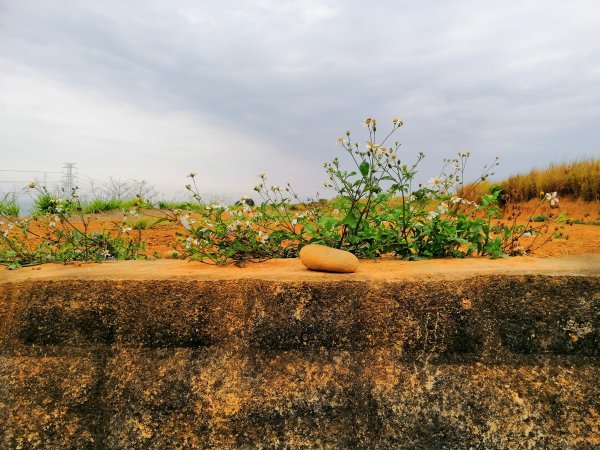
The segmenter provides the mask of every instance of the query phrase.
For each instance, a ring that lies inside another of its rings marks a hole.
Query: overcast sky
[[[305,195],[320,190],[325,177],[321,163],[340,154],[334,141],[350,129],[358,141],[366,140],[360,122],[366,117],[377,117],[381,130],[396,116],[406,121],[397,138],[403,143],[403,156],[410,162],[420,150],[428,155],[421,171],[424,180],[437,173],[443,157],[470,150],[475,168],[497,155],[501,158],[498,177],[578,157],[600,157],[600,2],[596,0],[541,1],[466,1],[262,0],[244,1],[0,0],[0,169],[60,171],[63,161],[77,162],[81,183],[92,178],[146,179],[169,197],[181,191],[189,171],[197,172],[201,191],[233,197],[251,193],[258,173],[266,171],[274,184],[290,181]],[[1,178],[25,176],[2,172]]]

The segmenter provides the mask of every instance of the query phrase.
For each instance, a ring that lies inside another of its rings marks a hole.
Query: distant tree
[[[110,177],[108,182],[104,188],[104,197],[108,199],[112,199],[123,200],[129,199],[135,195],[134,190],[134,186],[131,181],[126,181]]]

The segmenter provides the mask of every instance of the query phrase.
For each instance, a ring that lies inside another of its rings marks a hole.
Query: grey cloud
[[[432,171],[440,156],[464,149],[473,151],[482,161],[497,153],[508,159],[504,173],[513,172],[516,162],[524,169],[576,153],[600,156],[598,121],[600,112],[600,7],[595,1],[551,2],[501,2],[315,1],[123,2],[119,1],[85,2],[0,2],[0,57],[34,68],[38,72],[78,89],[98,91],[109,98],[157,111],[191,111],[211,114],[238,131],[272,142],[286,152],[316,163],[336,151],[330,146],[345,128],[358,129],[359,120],[370,114],[384,121],[398,115],[408,123],[400,137],[412,151],[426,150],[432,157],[426,168]]]

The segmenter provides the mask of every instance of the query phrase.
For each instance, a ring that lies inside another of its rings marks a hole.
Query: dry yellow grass
[[[600,159],[591,159],[567,163],[553,164],[542,170],[535,169],[526,174],[512,176],[498,184],[513,201],[525,201],[539,196],[541,191],[546,192],[556,192],[560,195],[573,197],[588,201],[600,201]]]
[[[476,188],[471,185],[465,186],[464,193],[470,192],[469,198],[476,199],[489,192],[490,188],[494,185],[498,186],[503,190],[504,196],[514,202],[521,202],[540,197],[540,192],[556,192],[561,196],[566,196],[587,201],[600,201],[600,159],[590,159],[563,163],[553,163],[544,169],[534,169],[526,174],[518,174],[499,182],[481,182]]]

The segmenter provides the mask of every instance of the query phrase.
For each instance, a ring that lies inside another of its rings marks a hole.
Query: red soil
[[[595,222],[599,225],[583,224],[564,224],[564,229],[560,231],[566,236],[549,242],[533,252],[533,256],[548,257],[594,253],[600,253],[600,207],[600,202],[586,202],[578,200],[561,199],[558,208],[551,208],[547,202],[534,211],[535,216],[551,216],[556,217],[562,212],[567,213],[569,218],[586,222]],[[177,233],[183,233],[187,231],[182,227],[172,223],[164,222],[146,230],[141,230],[141,238],[146,244],[146,255],[151,256],[157,255],[162,258],[172,258],[178,238]],[[113,221],[122,221],[122,215],[118,213],[90,216],[90,230],[113,228]],[[518,217],[518,223],[526,223],[526,219],[534,210],[537,202],[533,200],[520,205],[522,210]],[[533,238],[522,237],[521,242],[526,248]],[[137,235],[138,231],[134,230],[130,232],[132,236]],[[506,218],[511,212],[507,210],[505,216]],[[541,223],[531,223],[533,227]],[[149,216],[148,220],[152,222],[153,218]],[[539,238],[535,245],[539,243]]]
[[[600,253],[600,202],[586,202],[579,200],[561,199],[557,208],[553,208],[546,202],[536,209],[537,201],[533,200],[519,205],[523,208],[518,218],[518,223],[526,223],[526,219],[533,213],[536,216],[556,217],[563,212],[567,214],[570,219],[587,222],[597,222],[599,225],[581,224],[564,224],[564,229],[560,231],[566,236],[549,242],[533,252],[533,256],[548,257],[594,253]],[[155,253],[164,258],[170,258],[175,250],[173,246],[177,240],[177,232],[186,232],[183,228],[174,224],[162,223],[151,229],[142,231],[142,238],[146,243],[146,252],[149,256]],[[523,237],[522,243],[525,247],[531,242],[532,238]],[[93,227],[100,227],[102,222],[93,223]],[[533,223],[530,225],[537,226],[541,223]],[[511,212],[507,209],[505,217]]]

